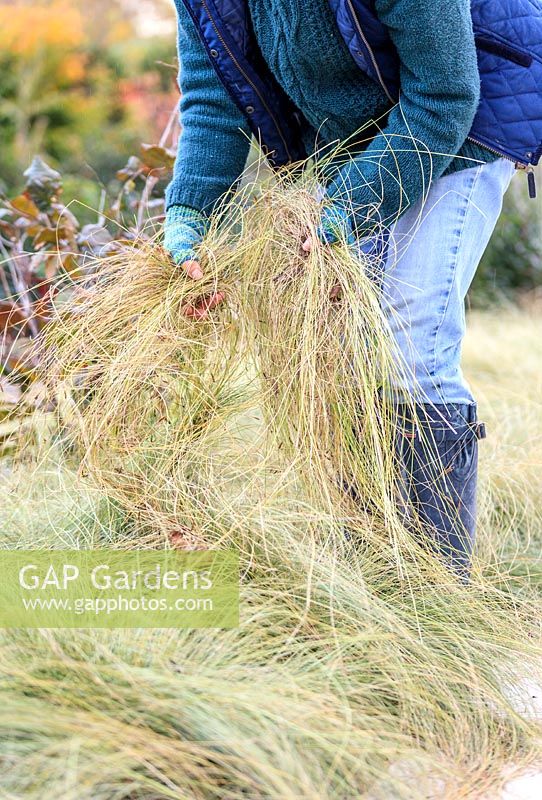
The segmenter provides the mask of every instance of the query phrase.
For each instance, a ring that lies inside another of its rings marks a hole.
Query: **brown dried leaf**
[[[35,237],[33,243],[35,248],[38,249],[47,244],[57,244],[63,237],[61,228],[42,227]]]
[[[152,168],[160,168],[173,169],[176,156],[176,151],[170,148],[166,148],[159,145],[142,144],[141,147],[142,156],[145,163]]]
[[[16,325],[26,321],[26,316],[17,304],[7,300],[0,300],[0,331],[5,331],[15,326]]]
[[[28,194],[24,193],[8,201],[10,205],[14,210],[28,217],[38,218],[40,214],[40,211]]]

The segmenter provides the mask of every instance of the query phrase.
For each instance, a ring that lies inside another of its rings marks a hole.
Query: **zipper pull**
[[[535,199],[537,195],[536,184],[535,172],[533,166],[529,164],[525,164],[518,162],[516,164],[516,169],[520,169],[525,172],[527,176],[528,186],[528,190],[530,199]]]
[[[527,172],[528,186],[529,196],[531,199],[535,199],[537,195],[535,174],[534,170],[535,169],[531,166],[527,168]]]

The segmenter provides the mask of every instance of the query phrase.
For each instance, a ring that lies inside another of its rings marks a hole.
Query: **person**
[[[376,227],[388,232],[382,251],[382,303],[403,362],[408,366],[402,391],[416,404],[406,403],[397,448],[409,501],[421,521],[431,529],[438,550],[462,575],[468,574],[475,533],[478,440],[484,436],[484,427],[477,419],[476,401],[460,369],[461,346],[465,331],[465,296],[500,213],[504,194],[514,172],[514,160],[470,135],[480,102],[480,74],[469,0],[376,0],[370,2],[335,0],[248,0],[233,2],[177,0],[182,129],[173,177],[166,191],[165,248],[193,280],[203,277],[196,251],[217,200],[235,184],[245,167],[252,133],[258,136],[272,164],[294,162],[314,150],[345,142],[346,154],[330,172],[322,202],[322,221],[317,234],[328,247],[345,238],[368,242]],[[202,299],[192,313],[205,317],[224,297],[220,292]],[[359,19],[359,12],[367,13],[374,41],[369,46]],[[396,72],[398,96],[390,89]],[[396,65],[387,57],[392,47]]]

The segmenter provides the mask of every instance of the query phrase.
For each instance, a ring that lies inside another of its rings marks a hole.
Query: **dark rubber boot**
[[[397,442],[400,473],[401,493],[411,514],[415,515],[429,534],[432,546],[459,575],[464,581],[468,581],[471,556],[475,538],[478,453],[478,440],[485,437],[485,427],[476,420],[476,405],[430,405],[418,404],[414,412],[406,406],[399,406]]]

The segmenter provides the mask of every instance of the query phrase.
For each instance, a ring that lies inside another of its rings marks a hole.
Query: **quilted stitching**
[[[531,55],[533,59],[531,67],[525,67],[498,56],[479,49],[478,56],[481,83],[481,102],[470,135],[482,143],[518,161],[525,163],[537,163],[542,154],[542,0],[472,0],[471,6],[474,31],[494,38]],[[370,42],[383,76],[393,75],[398,62],[391,41],[383,45],[387,36],[384,26],[376,18],[371,0],[354,0],[354,5],[366,36]],[[360,68],[375,79],[374,69],[356,52],[359,45],[352,23],[346,14],[346,0],[331,0],[343,36]],[[388,88],[393,92],[395,88],[393,78]]]
[[[542,0],[471,0],[474,30],[529,53],[533,58],[531,67],[524,67],[488,52],[479,49],[479,66],[481,79],[482,97],[471,133],[476,140],[520,162],[536,164],[542,155]],[[215,67],[238,105],[247,115],[252,129],[275,154],[274,162],[278,165],[303,156],[300,134],[301,119],[271,76],[258,71],[251,57],[254,50],[248,23],[247,0],[208,0],[215,22],[236,49],[242,70],[237,67],[225,50],[200,0],[174,0],[183,3],[190,9],[208,49],[217,51],[219,56],[214,59]],[[390,94],[398,96],[398,68],[397,57],[386,30],[374,13],[372,0],[351,0]],[[349,10],[347,0],[329,0],[341,32],[357,65],[375,81],[378,77],[370,53],[360,36]],[[272,117],[279,120],[286,142],[282,141]],[[247,79],[246,74],[258,88],[257,93]]]
[[[472,10],[475,31],[486,34],[530,54],[534,60],[528,69],[493,54],[479,51],[479,63],[482,91],[482,100],[473,126],[472,135],[484,143],[504,151],[519,161],[537,163],[541,155],[542,139],[542,0],[507,0],[498,3],[493,0],[474,0]]]
[[[246,52],[248,39],[247,11],[245,2],[238,2],[238,0],[222,0],[217,4],[221,20],[233,39],[234,39],[242,52]]]

